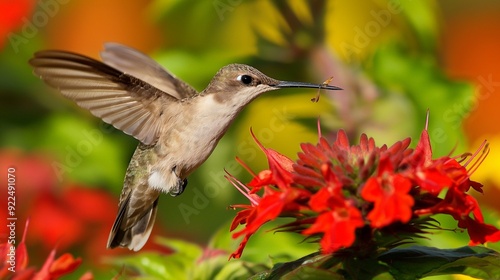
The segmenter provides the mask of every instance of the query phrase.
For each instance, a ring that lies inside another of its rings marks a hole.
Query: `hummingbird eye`
[[[241,75],[237,77],[237,80],[246,85],[250,85],[253,81],[253,78],[251,76],[247,75]]]

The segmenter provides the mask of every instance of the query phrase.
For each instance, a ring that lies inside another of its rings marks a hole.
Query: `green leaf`
[[[482,247],[463,247],[455,249],[440,249],[431,247],[413,246],[413,247],[401,249],[398,248],[392,249],[380,255],[379,260],[385,263],[389,268],[390,273],[397,279],[414,279],[431,276],[451,274],[462,274],[484,279],[496,279],[500,278],[500,254],[493,250]]]
[[[341,254],[326,255],[322,255],[317,252],[294,261],[275,265],[266,279],[354,279],[372,279],[380,275],[385,275],[377,279],[388,279],[386,274],[382,274],[387,272],[387,267],[373,258],[358,258]]]
[[[222,256],[215,259],[204,261],[196,271],[193,279],[227,280],[247,279],[251,277],[257,273],[255,272],[261,271],[267,269],[267,267],[262,265],[244,261],[240,260],[234,260],[228,261],[227,256]],[[199,272],[204,272],[206,276],[204,277],[200,277],[201,273]]]
[[[203,249],[197,245],[183,240],[177,239],[157,237],[155,240],[157,243],[173,250],[176,252],[175,254],[183,256],[187,260],[194,260],[200,257],[203,252]]]
[[[322,279],[326,280],[345,279],[345,277],[340,273],[328,270],[322,269],[307,265],[305,265],[300,267],[294,271],[282,277],[278,278],[269,278],[272,279],[280,279],[287,280],[300,279],[304,280],[308,279],[313,280],[322,280]]]
[[[316,252],[291,262],[281,263],[274,265],[267,279],[280,279],[280,278],[294,270],[300,270],[301,266],[305,263],[316,263],[318,259],[324,259],[324,257],[320,255]]]
[[[324,255],[317,253],[312,254],[291,262],[278,264],[274,266],[266,279],[376,279],[393,279],[388,273],[387,266],[376,259],[376,257],[355,257],[359,254],[355,252],[350,253],[346,251],[330,255]]]
[[[123,257],[115,257],[109,262],[116,265],[120,267],[124,266],[127,267],[131,267],[139,273],[140,277],[152,277],[158,279],[175,279],[174,276],[181,277],[182,274],[178,272],[178,267],[172,262],[166,262],[166,256],[155,252],[142,252],[137,254]]]
[[[175,252],[167,255],[157,252],[142,252],[129,256],[113,258],[110,262],[120,266],[129,266],[138,272],[141,277],[151,277],[154,279],[188,279],[192,269],[197,269],[196,262],[202,255],[202,248],[192,243],[180,240],[173,239],[159,238],[156,242],[174,250]]]

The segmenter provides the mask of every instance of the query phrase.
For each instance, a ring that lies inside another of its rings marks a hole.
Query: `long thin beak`
[[[343,89],[335,86],[334,86],[322,84],[316,84],[299,82],[281,81],[279,81],[278,84],[274,85],[274,87],[281,88],[317,88],[329,90],[341,90]]]

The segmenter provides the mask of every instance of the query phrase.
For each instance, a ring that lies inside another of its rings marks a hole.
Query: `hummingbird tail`
[[[126,247],[131,250],[138,251],[145,245],[151,233],[156,216],[157,211],[158,197],[156,199],[153,204],[142,213],[136,221],[130,221],[127,215],[130,205],[129,203],[130,195],[121,205],[118,213],[110,233],[108,240],[107,248]]]

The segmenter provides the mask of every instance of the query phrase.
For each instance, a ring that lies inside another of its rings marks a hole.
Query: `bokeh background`
[[[58,49],[76,52],[97,58],[104,42],[117,42],[134,47],[150,55],[170,71],[199,90],[204,88],[219,68],[233,62],[250,64],[276,79],[321,83],[333,76],[330,83],[344,88],[342,92],[322,93],[319,103],[310,102],[317,90],[282,90],[266,94],[255,101],[242,112],[207,162],[190,177],[187,191],[179,197],[162,196],[153,236],[180,238],[205,246],[218,229],[228,230],[227,224],[235,214],[227,206],[245,201],[224,178],[224,169],[245,182],[251,178],[234,158],[240,158],[257,172],[268,167],[265,158],[250,136],[250,127],[265,146],[275,149],[295,159],[301,142],[314,142],[317,138],[316,121],[320,116],[323,134],[334,136],[336,129],[345,129],[354,142],[362,132],[374,138],[378,144],[391,144],[406,137],[417,139],[425,124],[426,111],[430,110],[429,131],[436,156],[474,151],[487,138],[492,151],[472,177],[484,184],[486,195],[476,195],[485,210],[486,221],[498,227],[499,196],[500,128],[500,2],[492,0],[468,1],[464,0],[422,1],[399,0],[343,1],[293,0],[287,1],[247,0],[174,1],[160,0],[107,1],[87,0],[0,0],[0,182],[2,197],[0,220],[5,221],[7,168],[16,168],[17,236],[20,240],[26,218],[31,219],[26,238],[31,264],[40,267],[52,248],[81,257],[84,261],[71,280],[90,270],[97,279],[108,279],[119,273],[120,267],[108,261],[119,255],[130,255],[127,250],[105,250],[107,235],[114,219],[125,171],[137,141],[104,123],[46,86],[33,74],[27,62],[36,50]],[[435,246],[454,247],[467,244],[460,233],[436,235],[429,242]],[[151,239],[145,250],[169,251]],[[6,228],[0,225],[0,244],[7,238]]]

